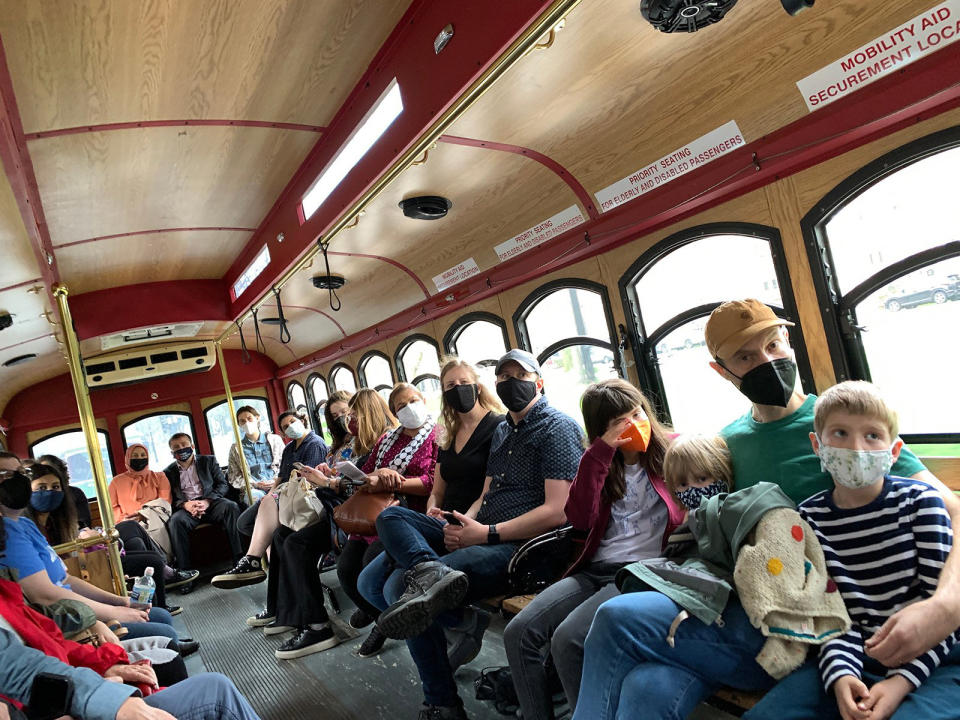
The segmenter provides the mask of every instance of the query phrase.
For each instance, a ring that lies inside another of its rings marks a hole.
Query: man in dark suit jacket
[[[169,439],[169,448],[176,459],[164,471],[171,485],[174,512],[167,526],[178,569],[183,569],[189,564],[189,533],[203,521],[222,525],[229,539],[235,562],[244,555],[237,529],[237,520],[241,511],[236,503],[226,498],[229,487],[215,456],[195,455],[192,437],[185,433],[177,433]]]

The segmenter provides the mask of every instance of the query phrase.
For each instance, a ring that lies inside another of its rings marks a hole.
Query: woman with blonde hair
[[[505,418],[504,409],[495,395],[479,381],[477,370],[469,363],[456,357],[445,358],[440,377],[442,391],[441,418],[443,433],[433,477],[433,487],[427,502],[427,515],[445,523],[444,514],[454,511],[465,513],[483,491],[488,458],[494,430]],[[456,628],[448,629],[448,659],[453,669],[469,661],[479,652],[483,635],[490,621],[489,614],[470,607],[465,610],[463,620]],[[359,583],[361,594],[383,610],[387,605],[382,589],[394,568],[387,554],[381,554],[363,572]]]

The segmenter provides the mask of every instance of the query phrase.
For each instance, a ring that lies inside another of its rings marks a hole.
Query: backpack
[[[477,700],[487,700],[492,701],[497,711],[502,715],[514,716],[519,708],[519,702],[512,678],[509,666],[485,668],[475,680],[475,696]]]
[[[578,548],[572,526],[565,526],[536,537],[528,541],[515,551],[508,564],[507,571],[510,590],[514,595],[536,594],[562,577],[571,566]]]

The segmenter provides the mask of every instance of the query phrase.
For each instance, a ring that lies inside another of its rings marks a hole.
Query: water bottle
[[[143,576],[137,578],[132,591],[131,597],[134,601],[145,604],[151,604],[156,587],[156,584],[153,578],[154,572],[154,567],[146,567]]]

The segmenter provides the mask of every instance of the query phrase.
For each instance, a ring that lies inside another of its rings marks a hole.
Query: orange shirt
[[[160,498],[164,499],[172,504],[172,495],[169,481],[163,472],[146,470],[138,473],[131,472],[123,473],[114,477],[109,486],[109,492],[115,520],[119,522],[130,515],[134,515],[147,502]]]

